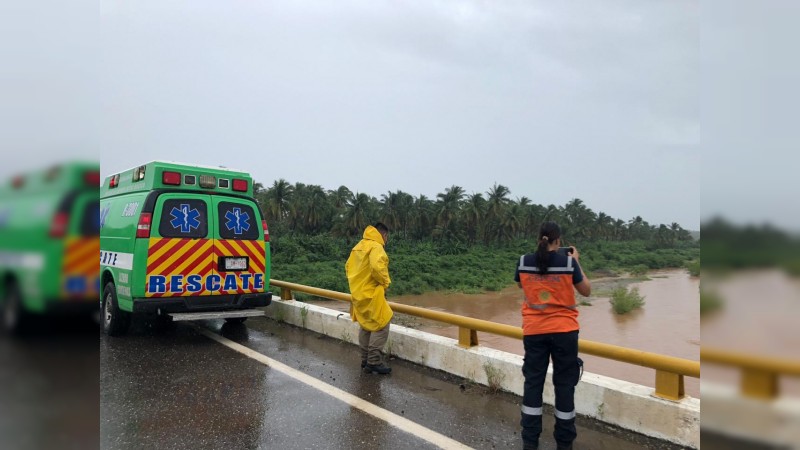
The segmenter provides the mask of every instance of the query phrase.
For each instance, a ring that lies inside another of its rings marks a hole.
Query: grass
[[[644,297],[639,292],[639,288],[627,288],[621,287],[614,290],[610,302],[615,313],[620,315],[629,313],[632,310],[641,308],[645,302]]]
[[[306,323],[308,312],[308,308],[307,306],[303,306],[300,311],[300,314],[303,328],[306,328]]]
[[[502,384],[505,380],[505,374],[497,368],[489,363],[485,363],[483,367],[485,372],[487,376],[487,384],[491,392],[495,393],[501,390]]]
[[[284,322],[285,318],[285,310],[281,307],[277,308],[274,315],[274,319],[278,322],[280,323]]]

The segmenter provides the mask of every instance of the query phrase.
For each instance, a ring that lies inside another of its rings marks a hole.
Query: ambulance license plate
[[[224,270],[229,271],[246,270],[248,267],[248,257],[225,257],[222,262],[223,262],[222,267],[223,265]]]

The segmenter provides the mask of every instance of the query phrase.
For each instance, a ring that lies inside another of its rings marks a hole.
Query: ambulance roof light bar
[[[201,188],[212,189],[216,187],[217,181],[215,176],[211,175],[199,175],[199,184]]]

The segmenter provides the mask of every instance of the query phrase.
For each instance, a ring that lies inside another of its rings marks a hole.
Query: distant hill
[[[689,231],[694,240],[699,240],[701,232],[699,230],[697,231],[693,231],[691,230]]]

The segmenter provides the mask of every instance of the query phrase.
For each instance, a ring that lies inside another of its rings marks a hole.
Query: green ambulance
[[[247,317],[264,313],[253,309],[271,304],[272,293],[267,291],[270,275],[269,229],[253,197],[253,181],[248,173],[226,169],[155,161],[107,177],[101,188],[99,216],[100,237],[101,305],[104,331],[111,336],[125,334],[133,314],[157,315],[168,320],[184,320],[208,318],[223,318],[229,322],[243,322]]]
[[[28,329],[42,314],[61,316],[75,313],[89,315],[98,312],[96,300],[98,295],[99,271],[96,256],[99,250],[98,212],[100,175],[99,164],[88,162],[68,162],[45,169],[16,176],[0,188],[0,313],[2,317],[2,327],[7,333],[18,334]]]

